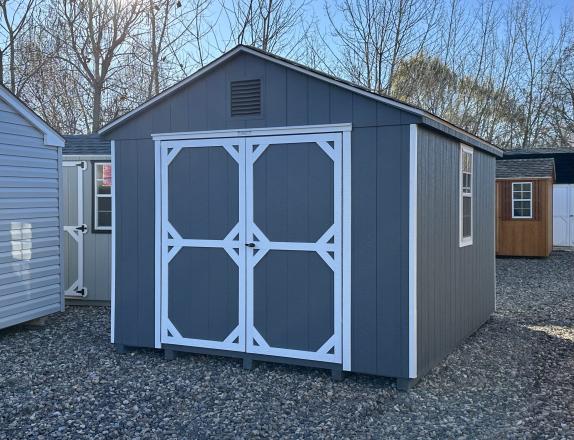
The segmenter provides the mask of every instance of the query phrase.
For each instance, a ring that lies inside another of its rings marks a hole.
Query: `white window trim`
[[[114,184],[112,180],[112,188],[109,194],[98,194],[97,189],[97,166],[102,165],[108,164],[112,166],[112,178],[113,180],[113,165],[108,161],[102,161],[98,162],[94,162],[93,165],[93,204],[93,208],[94,212],[93,217],[93,227],[94,231],[111,231],[113,226],[100,226],[98,223],[98,213],[97,204],[98,198],[102,198],[104,197],[112,199],[113,186]],[[113,202],[112,204],[112,217],[113,215]]]
[[[459,247],[469,246],[473,244],[473,231],[474,215],[473,202],[474,186],[473,182],[474,172],[474,165],[473,148],[464,144],[460,144],[459,173]],[[463,157],[465,152],[471,155],[471,190],[470,194],[463,194]],[[463,237],[463,197],[470,197],[471,201],[471,214],[470,237]]]
[[[523,181],[519,182],[512,182],[512,219],[533,219],[533,204],[534,200],[533,193],[533,182],[526,182]],[[530,201],[530,216],[515,216],[514,211],[514,201]],[[515,185],[523,185],[527,183],[530,187],[530,199],[516,199],[514,196],[514,189]]]

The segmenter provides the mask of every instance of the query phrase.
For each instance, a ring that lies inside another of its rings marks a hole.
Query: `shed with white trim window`
[[[64,310],[62,271],[63,261],[62,244],[62,175],[61,171],[63,138],[37,115],[4,87],[0,85],[0,329],[39,318]]]
[[[502,256],[548,257],[552,251],[553,245],[553,185],[555,178],[555,164],[553,158],[534,158],[528,159],[497,160],[497,178],[496,187],[497,195],[496,254]]]
[[[394,377],[405,387],[417,380],[488,319],[495,305],[495,158],[501,150],[424,111],[256,49],[240,45],[186,79],[99,130],[101,135],[111,140],[114,178],[112,341],[120,347],[162,347],[169,356],[176,350],[242,357],[247,367],[254,359],[327,367],[337,374],[347,371]]]

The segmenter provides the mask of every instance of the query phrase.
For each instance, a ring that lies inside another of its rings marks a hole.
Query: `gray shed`
[[[64,249],[65,270],[64,274],[66,299],[72,304],[108,304],[111,296],[111,167],[110,142],[96,134],[65,136],[65,146],[63,150],[64,182],[63,190],[64,202],[64,228],[65,232]]]
[[[63,139],[38,116],[4,87],[0,85],[0,329],[64,310],[63,290],[61,273],[63,255],[61,251],[62,230],[61,225],[62,202],[60,189],[62,179],[61,168]]]
[[[170,357],[177,350],[240,357],[248,367],[254,359],[331,368],[335,375],[348,371],[398,378],[400,386],[410,386],[486,321],[495,308],[495,158],[502,152],[488,143],[424,111],[259,50],[240,45],[191,76],[99,130],[111,142],[114,167],[113,224],[112,342],[121,347],[162,347]]]

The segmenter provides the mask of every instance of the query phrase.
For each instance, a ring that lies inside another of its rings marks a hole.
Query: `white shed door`
[[[84,267],[83,263],[84,251],[84,235],[87,231],[87,226],[84,222],[83,215],[83,172],[87,169],[87,165],[85,161],[63,161],[63,170],[65,183],[64,190],[64,213],[63,217],[64,240],[64,265],[65,293],[66,297],[85,297],[88,291],[84,285]]]
[[[553,188],[553,242],[554,246],[574,246],[574,185],[557,184]]]

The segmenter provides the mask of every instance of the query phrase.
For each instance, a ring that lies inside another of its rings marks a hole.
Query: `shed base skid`
[[[242,359],[242,367],[246,370],[252,370],[257,362],[267,362],[292,365],[315,368],[327,369],[331,371],[331,374],[334,381],[341,381],[344,377],[344,373],[341,365],[337,364],[309,360],[288,358],[273,356],[222,350],[206,348],[168,345],[163,345],[165,359],[171,360],[175,358],[179,352],[183,352],[237,358]]]
[[[169,349],[164,349],[164,356],[165,360],[171,361],[176,359],[177,357],[177,353],[175,350]]]
[[[27,322],[26,324],[30,326],[37,327],[43,327],[46,325],[47,321],[47,317],[46,316],[42,316],[44,317],[37,318]]]
[[[115,343],[114,346],[117,352],[123,354],[133,351],[137,349],[137,347],[127,346],[127,345]]]
[[[396,381],[396,388],[400,391],[408,391],[418,384],[420,378],[411,379],[403,378],[397,378]]]
[[[66,305],[73,306],[100,306],[104,307],[106,306],[110,306],[110,300],[92,300],[88,299],[76,298],[66,297],[65,300]]]

